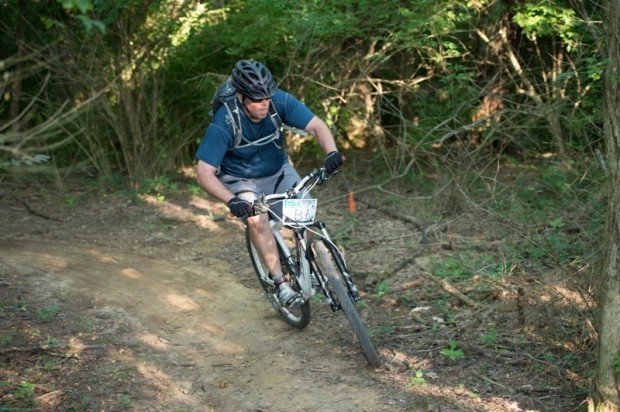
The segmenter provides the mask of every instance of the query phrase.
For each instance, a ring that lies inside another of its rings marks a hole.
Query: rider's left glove
[[[345,159],[343,154],[337,151],[331,151],[326,157],[324,163],[325,169],[328,173],[332,173],[338,169],[343,165]]]
[[[229,200],[227,204],[231,213],[235,216],[241,218],[251,215],[253,211],[252,206],[249,202],[238,197],[234,197]]]

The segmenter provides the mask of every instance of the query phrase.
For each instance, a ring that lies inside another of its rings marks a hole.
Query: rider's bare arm
[[[227,204],[234,196],[218,179],[216,175],[216,168],[200,160],[199,159],[197,167],[197,181],[205,191]]]
[[[337,151],[336,145],[332,134],[328,126],[322,120],[315,116],[311,120],[308,124],[305,129],[308,133],[312,134],[316,139],[318,143],[325,152],[325,153],[329,153],[333,151]]]

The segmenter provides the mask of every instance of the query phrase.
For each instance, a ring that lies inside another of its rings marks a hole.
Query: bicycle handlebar
[[[331,173],[327,172],[324,166],[318,168],[311,171],[296,185],[292,187],[285,192],[268,195],[263,195],[258,199],[254,201],[252,207],[254,212],[246,217],[253,216],[258,214],[267,212],[269,201],[290,199],[295,198],[308,184],[312,179],[316,179],[316,184],[320,185],[329,180],[338,173],[341,171],[337,170]]]

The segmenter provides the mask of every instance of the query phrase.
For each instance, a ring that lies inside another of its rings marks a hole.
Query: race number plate
[[[314,220],[317,208],[317,199],[287,199],[283,201],[283,216],[285,224],[293,226],[299,226],[311,224]]]

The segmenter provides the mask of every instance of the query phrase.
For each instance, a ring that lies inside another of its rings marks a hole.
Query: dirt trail
[[[167,183],[167,190],[135,194],[119,188],[97,186],[92,182],[66,182],[62,191],[47,182],[10,182],[0,187],[0,405],[27,407],[44,395],[46,410],[115,411],[119,410],[202,411],[468,411],[513,412],[529,410],[560,411],[576,410],[581,401],[576,391],[587,389],[588,381],[579,378],[569,353],[547,340],[544,334],[525,335],[523,331],[544,331],[582,322],[578,311],[566,318],[566,302],[553,282],[545,288],[512,277],[506,285],[473,279],[455,284],[485,304],[473,309],[426,279],[434,258],[443,261],[478,244],[480,259],[499,250],[495,232],[487,228],[486,216],[465,216],[448,231],[434,234],[434,242],[421,248],[418,244],[419,230],[369,206],[359,210],[355,221],[343,214],[347,205],[324,201],[322,211],[333,234],[340,234],[358,285],[365,296],[358,309],[385,362],[383,368],[369,369],[342,313],[333,314],[325,302],[312,302],[312,322],[300,332],[279,319],[259,286],[246,252],[242,225],[229,217],[225,206],[198,193],[190,178]],[[409,262],[416,252],[415,263],[383,280],[379,279],[390,262]],[[464,354],[457,362],[444,354],[450,341],[457,341]],[[505,292],[516,285],[526,289],[526,304]],[[536,297],[546,294],[557,303],[554,307]],[[399,291],[398,286],[416,283],[413,289]],[[378,233],[385,242],[367,242]],[[23,395],[29,387],[34,391],[28,398]]]
[[[139,345],[121,361],[134,365],[145,382],[154,388],[155,398],[135,398],[133,404],[136,409],[165,410],[186,407],[196,410],[248,411],[253,410],[345,410],[366,411],[399,410],[404,402],[395,392],[381,385],[374,371],[366,366],[360,351],[354,346],[348,332],[332,333],[333,328],[346,328],[342,317],[334,319],[325,308],[317,310],[314,321],[303,331],[294,330],[279,319],[252,279],[232,275],[235,271],[234,262],[219,259],[231,238],[240,238],[239,228],[198,232],[196,225],[182,225],[171,237],[148,231],[151,237],[144,241],[145,231],[132,240],[125,235],[115,238],[114,233],[123,233],[124,222],[133,220],[118,207],[112,207],[87,223],[93,210],[85,210],[75,215],[70,222],[43,221],[14,205],[4,210],[21,216],[17,220],[4,216],[3,223],[7,228],[0,241],[0,263],[13,274],[21,273],[19,284],[40,300],[61,297],[64,308],[71,306],[89,316],[110,322],[111,328],[130,327]],[[178,247],[174,240],[198,235],[203,236],[197,244]],[[35,222],[44,225],[24,234],[24,222]],[[134,243],[133,247],[118,247],[123,243]]]

